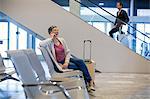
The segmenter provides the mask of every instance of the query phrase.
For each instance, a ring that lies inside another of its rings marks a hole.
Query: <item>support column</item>
[[[79,3],[74,0],[69,0],[70,12],[74,14],[75,15],[80,17],[80,11],[81,7]],[[80,0],[76,0],[80,2],[82,1]]]
[[[37,36],[33,36],[32,34],[32,49],[36,50],[35,49],[35,45],[36,45],[35,41],[36,43],[35,38]]]
[[[129,41],[129,48],[136,52],[136,39],[131,39],[136,37],[136,32],[133,28],[129,27],[130,33],[134,34],[133,35]],[[137,10],[135,4],[135,0],[130,0],[130,8],[129,12],[131,13],[129,13],[131,17],[133,16],[137,16]],[[135,28],[136,28],[136,24],[131,23],[130,25]],[[133,36],[134,36],[134,37],[133,38]]]
[[[29,33],[27,33],[27,48],[32,48],[32,35]]]
[[[130,0],[130,16],[134,16],[134,0]]]

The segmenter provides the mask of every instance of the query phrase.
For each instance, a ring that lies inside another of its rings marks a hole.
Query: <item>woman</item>
[[[69,50],[67,45],[64,39],[59,37],[58,38],[59,32],[59,28],[56,26],[51,26],[48,30],[48,32],[50,36],[51,42],[50,41],[51,45],[50,43],[51,46],[50,46],[52,50],[52,54],[55,60],[59,65],[62,69],[70,69],[79,70],[83,72],[83,75],[86,83],[88,83],[89,87],[89,89],[94,91],[95,90],[93,86],[93,82],[86,66],[83,60],[75,58],[72,58],[70,52],[70,50]]]

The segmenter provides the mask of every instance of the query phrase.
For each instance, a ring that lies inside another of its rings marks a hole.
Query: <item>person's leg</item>
[[[71,58],[70,61],[68,68],[68,69],[72,69],[79,70],[83,72],[83,75],[86,81],[86,82],[90,82],[92,80],[88,70],[83,60],[79,59]]]
[[[119,29],[119,33],[121,34],[125,34],[122,30],[122,26],[120,26]]]
[[[68,66],[68,69],[79,70],[78,66],[75,64],[71,62],[70,62]]]
[[[119,32],[119,27],[116,27],[112,29],[109,33],[109,34],[113,39],[113,34],[117,32],[118,30]]]

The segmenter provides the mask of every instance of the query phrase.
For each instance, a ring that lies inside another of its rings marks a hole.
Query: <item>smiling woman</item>
[[[76,58],[71,56],[71,53],[65,40],[61,37],[59,37],[59,28],[56,26],[52,26],[48,28],[48,33],[50,37],[51,38],[46,39],[46,41],[48,40],[47,44],[45,45],[47,45],[50,52],[49,51],[50,55],[50,56],[55,64],[57,68],[58,69],[60,69],[56,72],[58,72],[62,71],[66,69],[67,71],[67,69],[80,70],[83,74],[86,85],[87,84],[89,92],[90,90],[95,91],[94,84],[93,86],[93,81],[86,65],[84,61],[81,59]],[[42,42],[44,42],[43,40]]]

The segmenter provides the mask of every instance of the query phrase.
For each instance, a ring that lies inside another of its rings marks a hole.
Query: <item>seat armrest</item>
[[[47,83],[43,83],[29,84],[24,84],[21,86],[25,87],[29,87],[42,86],[55,86],[59,88],[62,93],[63,91],[63,93],[67,99],[72,99],[70,95],[63,85],[59,84],[58,84],[55,82],[51,82]]]

